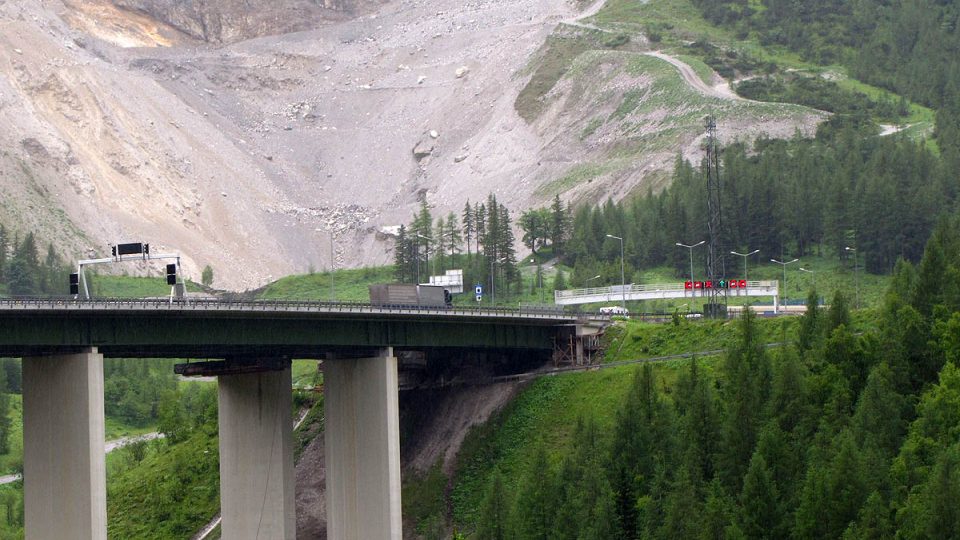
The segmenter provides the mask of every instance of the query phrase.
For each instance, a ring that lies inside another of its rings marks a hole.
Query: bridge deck
[[[95,345],[107,357],[150,357],[223,358],[227,356],[269,356],[320,357],[328,352],[366,354],[372,349],[389,346],[401,348],[526,349],[552,350],[556,336],[572,331],[574,326],[603,316],[534,310],[416,307],[391,308],[364,304],[305,302],[227,302],[200,299],[172,303],[165,299],[80,301],[57,299],[0,300],[0,357],[71,352]]]

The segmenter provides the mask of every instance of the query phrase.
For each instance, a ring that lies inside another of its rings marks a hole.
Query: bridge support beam
[[[325,440],[327,516],[327,535],[330,540],[400,540],[402,534],[397,363],[391,348],[385,348],[377,357],[357,359],[329,359],[323,362],[325,398]]]
[[[104,432],[103,358],[94,347],[80,354],[24,358],[22,367],[25,535],[29,539],[69,538],[79,540],[107,540]]]
[[[278,370],[220,376],[218,380],[219,406],[219,434],[222,537],[239,540],[267,539],[272,540],[292,540],[296,538],[295,488],[293,460],[291,407],[291,370],[288,360],[285,368]]]

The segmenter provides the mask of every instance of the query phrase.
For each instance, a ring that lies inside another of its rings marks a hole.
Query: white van
[[[599,313],[603,314],[614,315],[629,315],[629,311],[625,308],[621,306],[607,306],[599,308]]]

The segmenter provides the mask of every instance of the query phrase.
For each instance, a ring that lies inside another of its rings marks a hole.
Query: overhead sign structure
[[[174,260],[176,263],[166,264],[166,283],[172,286],[170,295],[171,303],[174,297],[180,298],[185,296],[185,282],[177,277],[182,275],[180,264],[180,254],[150,254],[150,244],[139,242],[133,243],[119,243],[111,246],[111,257],[107,258],[80,260],[78,264],[77,272],[69,275],[70,294],[79,296],[81,293],[85,299],[90,299],[89,289],[85,275],[84,267],[89,265],[135,261],[162,260]]]
[[[121,257],[124,255],[140,255],[149,256],[149,244],[141,243],[123,243],[112,246],[112,255],[115,257]]]

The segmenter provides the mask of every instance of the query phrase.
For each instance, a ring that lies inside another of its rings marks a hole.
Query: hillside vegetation
[[[626,335],[647,336],[637,341],[663,341],[670,333],[697,338],[683,347],[707,349],[728,345],[721,356],[551,377],[536,381],[494,420],[472,433],[464,447],[450,497],[455,524],[471,538],[866,538],[949,538],[960,534],[960,520],[954,510],[960,504],[957,431],[960,427],[960,374],[955,363],[960,354],[960,309],[953,285],[937,278],[941,272],[957,272],[960,220],[938,228],[918,268],[901,263],[879,314],[858,324],[852,322],[843,297],[834,297],[830,310],[813,310],[788,324],[749,317],[720,325],[734,337],[725,341],[695,322],[664,328],[657,340],[640,327],[627,327]],[[762,345],[777,334],[788,343],[771,350]]]

